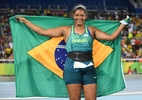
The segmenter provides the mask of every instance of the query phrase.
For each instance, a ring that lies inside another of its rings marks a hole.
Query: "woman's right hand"
[[[27,21],[26,20],[25,18],[21,16],[17,16],[16,19],[16,21],[23,22]]]

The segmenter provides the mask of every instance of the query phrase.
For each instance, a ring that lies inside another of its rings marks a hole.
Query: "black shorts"
[[[93,69],[84,70],[82,69],[78,69],[80,70],[76,72],[65,70],[64,71],[63,76],[64,82],[65,80],[66,85],[69,84],[81,84],[85,85],[86,84],[90,84],[95,83],[96,84],[97,83],[97,79],[96,72],[95,68],[91,68]]]

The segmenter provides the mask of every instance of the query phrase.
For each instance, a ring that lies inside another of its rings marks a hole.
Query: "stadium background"
[[[13,45],[10,28],[8,20],[9,17],[16,15],[23,14],[21,15],[40,16],[55,16],[66,17],[70,17],[70,12],[73,6],[77,4],[83,4],[87,7],[88,11],[89,18],[91,19],[112,20],[119,20],[124,19],[128,14],[132,19],[132,23],[131,23],[125,27],[121,34],[122,34],[122,39],[121,43],[122,49],[122,62],[124,69],[124,73],[127,74],[141,74],[142,72],[142,13],[142,0],[72,0],[74,1],[66,0],[22,0],[24,1],[18,0],[0,0],[0,75],[14,75],[14,66],[13,61],[14,63],[13,52]]]

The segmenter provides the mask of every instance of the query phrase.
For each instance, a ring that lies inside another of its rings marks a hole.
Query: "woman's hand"
[[[25,18],[21,16],[17,16],[16,19],[16,21],[23,22],[27,21],[26,20]]]
[[[124,19],[120,21],[119,22],[124,25],[126,25],[130,23],[131,19],[127,14],[127,17]]]

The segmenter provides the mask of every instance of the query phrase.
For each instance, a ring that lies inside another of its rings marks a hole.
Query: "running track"
[[[97,100],[142,100],[142,75],[125,75],[126,85],[127,83],[127,88],[121,92],[119,92],[115,94],[107,96],[97,98]],[[66,98],[47,98],[49,97],[42,98],[38,97],[28,98],[16,98],[15,95],[15,82],[11,82],[10,80],[10,82],[6,81],[7,82],[0,82],[0,100],[69,100]],[[3,77],[0,77],[0,81],[1,79]],[[80,99],[83,100],[84,100],[84,98]]]

